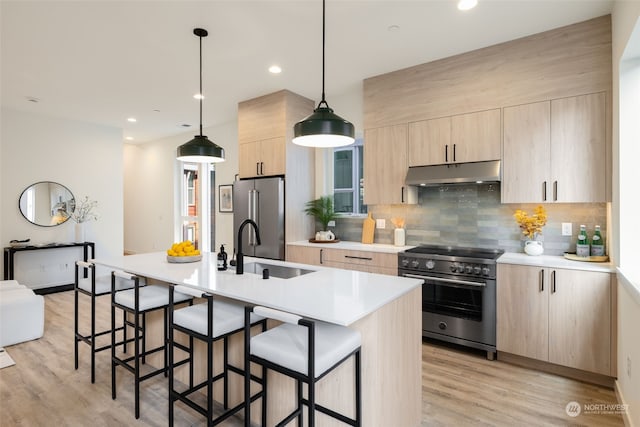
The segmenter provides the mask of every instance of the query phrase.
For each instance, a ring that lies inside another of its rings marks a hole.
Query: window
[[[181,163],[180,197],[179,212],[179,224],[177,225],[176,236],[176,241],[188,240],[192,241],[195,247],[204,251],[212,251],[215,241],[213,233],[215,219],[213,201],[213,197],[215,187],[213,166],[209,164]]]
[[[335,148],[333,153],[334,171],[334,208],[336,212],[341,213],[363,214],[367,212],[366,205],[363,204],[363,150],[362,139],[357,139],[353,145],[346,147]]]

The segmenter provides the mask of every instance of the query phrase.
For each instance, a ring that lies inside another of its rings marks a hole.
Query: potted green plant
[[[326,232],[328,228],[328,223],[338,218],[334,209],[333,198],[330,196],[322,196],[319,198],[306,203],[305,213],[308,215],[313,216],[316,220],[322,224],[322,232]],[[323,240],[332,240],[330,239],[320,239]]]

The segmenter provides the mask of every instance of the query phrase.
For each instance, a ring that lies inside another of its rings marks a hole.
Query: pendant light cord
[[[203,132],[203,124],[202,126],[203,118],[203,113],[202,115],[203,107],[203,101],[202,78],[202,37],[203,36],[199,35],[200,48],[199,59],[200,63],[199,67],[199,71],[200,85],[199,90],[200,120],[200,124],[199,128],[200,132],[200,136],[202,136]]]
[[[325,18],[326,11],[325,0],[323,0],[323,4],[322,27],[322,91],[321,100],[318,106],[319,109],[323,103],[326,108],[329,108],[329,106],[325,99],[325,28],[326,24],[325,23],[326,19]]]

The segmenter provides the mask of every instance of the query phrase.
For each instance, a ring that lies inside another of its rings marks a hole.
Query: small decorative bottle
[[[590,252],[591,256],[605,256],[604,246],[604,242],[602,238],[601,233],[600,226],[596,224],[593,238],[592,236],[591,248]]]
[[[576,246],[576,255],[580,257],[589,257],[590,251],[590,247],[589,242],[586,231],[586,225],[580,225],[580,230]]]
[[[217,256],[217,268],[220,272],[221,271],[227,270],[227,254],[224,249],[224,245],[221,245],[220,250]]]

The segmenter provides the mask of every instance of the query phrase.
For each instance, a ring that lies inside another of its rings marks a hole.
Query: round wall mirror
[[[21,195],[19,201],[19,209],[25,219],[36,225],[49,227],[59,225],[67,221],[71,216],[75,208],[75,200],[74,196],[68,188],[61,184],[49,181],[43,181],[31,185],[24,190]]]

